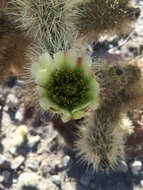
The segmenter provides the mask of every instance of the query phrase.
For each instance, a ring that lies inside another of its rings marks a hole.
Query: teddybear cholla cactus
[[[74,25],[74,30],[78,31],[79,37],[83,38],[85,40],[91,40],[93,41],[98,39],[101,35],[105,34],[109,34],[111,35],[119,33],[124,33],[130,30],[131,28],[131,24],[139,17],[140,13],[140,9],[138,8],[134,8],[130,5],[129,4],[130,0],[86,0],[84,1],[82,0],[70,2],[70,1],[71,0],[67,1],[67,8],[68,12],[66,16],[67,16],[67,19],[71,21]]]
[[[124,24],[130,24],[130,21],[134,21],[139,15],[139,9],[128,7],[128,1],[122,0],[90,0],[83,1],[79,0],[74,2],[66,0],[30,0],[32,1],[24,0],[12,0],[8,2],[8,7],[7,11],[9,19],[15,20],[17,25],[21,28],[26,35],[41,42],[43,47],[45,45],[51,55],[60,49],[66,49],[71,46],[74,35],[78,33],[78,37],[81,37],[89,39],[94,38],[95,34],[97,39],[101,34],[113,31],[115,32],[124,30]],[[128,129],[132,129],[130,121],[123,117],[120,113],[125,112],[133,106],[137,106],[134,101],[136,97],[142,100],[143,89],[135,87],[141,87],[141,80],[140,69],[136,66],[126,66],[119,64],[119,69],[116,64],[113,68],[112,65],[99,71],[100,75],[96,72],[97,77],[99,76],[99,82],[101,90],[100,95],[100,106],[97,111],[90,113],[90,120],[84,120],[79,127],[75,126],[79,129],[79,136],[76,141],[76,148],[82,156],[82,158],[93,164],[96,169],[103,169],[114,168],[119,158],[124,158],[124,138],[126,137]],[[37,92],[36,85],[37,87],[35,80],[26,84],[29,89],[29,94],[36,96],[36,103],[41,98],[41,94]],[[31,65],[29,49],[27,48],[27,54],[28,63]],[[115,140],[115,134],[120,135]],[[28,75],[32,75],[29,71],[28,69]],[[43,89],[43,84],[39,84]],[[126,130],[120,128],[123,126]],[[31,76],[27,78],[31,80]],[[26,75],[27,71],[23,73]],[[131,89],[136,89],[136,91]]]
[[[131,134],[133,131],[133,127],[131,122],[126,116],[120,115],[118,117],[118,110],[112,110],[111,112],[111,105],[107,104],[106,106],[99,109],[95,112],[90,114],[87,118],[84,119],[84,123],[80,126],[79,138],[76,143],[76,150],[78,150],[78,156],[79,154],[81,160],[86,162],[89,164],[93,164],[94,169],[99,170],[103,170],[107,171],[111,169],[115,169],[118,164],[119,161],[125,159],[124,147],[125,145],[125,138],[127,138],[127,135]],[[114,104],[114,106],[118,106],[118,104]],[[111,102],[112,105],[114,102]]]
[[[67,49],[74,43],[74,38],[77,36],[73,32],[71,23],[65,21],[65,8],[64,10],[66,0],[16,0],[12,0],[8,2],[8,7],[6,11],[5,11],[9,18],[16,22],[18,26],[19,27],[24,31],[26,32],[26,36],[31,37],[39,41],[42,45],[46,45],[47,48],[49,53],[51,54],[62,49],[66,50]]]
[[[98,109],[93,112],[89,112],[85,118],[78,125],[78,130],[76,138],[75,148],[79,153],[80,159],[86,162],[91,163],[96,170],[104,170],[115,169],[118,163],[121,159],[125,159],[125,155],[124,150],[128,134],[129,136],[133,131],[133,127],[131,121],[127,118],[126,113],[130,110],[134,108],[139,108],[143,99],[143,89],[141,85],[143,81],[142,74],[142,63],[134,62],[136,63],[125,63],[113,64],[109,65],[104,63],[103,69],[101,65],[100,71],[96,73],[98,82],[99,82],[101,90],[99,95],[100,99],[100,104]]]
[[[28,36],[33,37],[41,42],[46,45],[49,53],[54,53],[62,49],[66,50],[73,46],[75,39],[81,38],[93,40],[98,38],[105,33],[111,34],[115,33],[124,32],[131,28],[131,23],[135,21],[139,17],[140,11],[138,8],[133,8],[128,5],[129,0],[79,0],[78,1],[64,0],[12,0],[8,2],[8,8],[6,12],[10,19],[14,20],[20,28],[25,31]]]

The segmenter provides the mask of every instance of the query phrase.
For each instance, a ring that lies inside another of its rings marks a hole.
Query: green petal
[[[40,68],[40,65],[38,64],[32,64],[30,70],[31,73],[34,78],[36,77],[36,74]]]
[[[36,87],[38,92],[39,92],[41,97],[47,97],[47,90],[46,89],[39,86]]]
[[[82,62],[81,67],[83,71],[83,74],[88,77],[88,76],[91,77],[91,67],[92,61],[90,57],[86,55],[87,56],[81,57],[83,58]]]
[[[97,108],[99,104],[99,91],[98,87],[100,86],[95,85],[94,89],[91,89],[90,94],[91,99],[90,104],[90,106],[89,107],[94,110],[97,109]]]
[[[69,51],[68,52],[66,57],[66,61],[71,69],[72,69],[77,65],[77,61],[78,55],[76,51],[75,50],[71,50]]]
[[[99,104],[97,97],[96,100],[91,102],[90,106],[89,106],[92,110],[96,110],[98,108]]]
[[[35,79],[36,83],[40,85],[46,85],[47,84],[50,77],[50,73],[48,72],[47,72],[46,68],[45,70],[39,70],[39,72],[37,72]]]
[[[83,62],[88,69],[90,69],[92,64],[92,60],[90,56],[86,55],[83,57]]]
[[[60,108],[60,111],[63,115],[71,117],[71,113],[67,110],[66,109]]]
[[[73,116],[74,119],[79,119],[83,117],[84,117],[85,112],[83,111],[78,111],[74,113]]]
[[[56,111],[59,110],[59,107],[55,104],[47,97],[45,98],[46,97],[40,99],[40,105],[43,109],[47,110],[51,108],[54,108],[52,109]]]
[[[76,66],[78,54],[77,53],[75,50],[70,50],[66,52],[62,51],[55,54],[54,57],[55,62],[59,68],[64,65],[65,66],[67,66],[72,69]]]
[[[46,110],[50,108],[51,104],[51,103],[48,99],[44,98],[41,98],[39,102],[41,107]]]
[[[62,122],[66,122],[70,120],[71,120],[72,116],[70,112],[68,110],[61,108],[60,107],[61,119],[64,121]]]
[[[40,64],[45,65],[49,67],[50,65],[50,68],[52,64],[53,66],[53,62],[54,63],[52,58],[51,57],[48,53],[44,53],[44,54],[40,56],[39,60]]]
[[[88,108],[88,107],[90,104],[90,102],[83,104],[79,106],[72,110],[72,114],[73,114],[79,111],[84,110],[87,108]]]
[[[71,121],[71,116],[62,115],[61,118],[64,123],[69,121],[70,119]]]
[[[92,94],[95,93],[98,95],[100,90],[100,87],[97,81],[95,80],[97,79],[93,79],[90,83],[90,89]]]
[[[56,52],[58,53],[54,54],[54,60],[57,67],[59,68],[63,66],[65,62],[65,57],[64,52],[60,51],[61,52]]]
[[[43,54],[39,59],[39,63],[32,64],[31,69],[31,73],[32,75],[35,79],[36,83],[41,84],[39,85],[43,85],[46,84],[51,74],[54,69],[53,61],[49,54],[47,53],[45,54]]]

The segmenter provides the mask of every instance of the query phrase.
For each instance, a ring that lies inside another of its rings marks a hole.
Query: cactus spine
[[[72,29],[72,23],[65,21],[65,4],[66,0],[30,0],[32,1],[26,0],[13,0],[8,2],[7,15],[14,20],[23,31],[25,31],[26,36],[29,36],[39,41],[42,45],[46,46],[47,49],[50,54],[56,53],[58,51],[63,49],[65,50],[70,48],[74,42],[74,39],[76,36]]]
[[[68,8],[67,19],[69,20],[73,23],[75,31],[78,31],[79,37],[83,40],[87,41],[88,40],[95,41],[101,36],[104,34],[109,34],[111,35],[119,33],[125,33],[131,29],[131,24],[139,17],[140,13],[140,9],[136,8],[133,8],[133,7],[129,5],[129,0],[125,1],[126,0],[89,0],[83,1],[81,0],[70,3],[71,2],[67,1],[67,10]]]

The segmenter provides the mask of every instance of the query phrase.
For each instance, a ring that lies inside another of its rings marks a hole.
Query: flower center
[[[51,100],[58,104],[60,106],[65,108],[69,110],[71,110],[77,106],[78,106],[84,103],[88,100],[88,96],[89,82],[84,76],[83,78],[82,72],[79,71],[75,69],[74,71],[70,71],[67,69],[64,69],[56,71],[51,75],[50,81],[46,87],[48,96],[52,99]]]

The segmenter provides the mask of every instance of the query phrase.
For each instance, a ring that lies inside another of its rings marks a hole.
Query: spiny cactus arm
[[[1,0],[0,3],[0,11],[3,11],[1,10],[7,7],[7,2],[8,4],[7,0]]]
[[[7,81],[9,77],[11,72],[13,72],[18,76],[24,69],[25,64],[26,66],[25,53],[26,49],[30,42],[30,40],[25,39],[22,33],[17,31],[5,31],[7,32],[1,31],[0,34],[0,45],[1,43],[0,50],[0,83],[6,82]]]
[[[139,8],[135,8],[128,4],[129,1],[119,0],[88,0],[84,1],[80,0],[71,3],[67,0],[67,20],[69,20],[73,23],[74,29],[74,30],[78,32],[80,38],[86,41],[90,40],[93,41],[99,38],[101,35],[106,34],[111,35],[119,33],[125,33],[131,29],[132,23],[134,23],[139,16],[140,14],[140,10]]]
[[[113,101],[112,104],[108,104],[104,107],[100,108],[97,110],[91,113],[90,114],[87,119],[84,120],[79,127],[79,131],[77,133],[79,136],[76,138],[75,149],[77,151],[81,161],[90,164],[92,164],[95,170],[99,171],[100,170],[106,171],[110,170],[115,169],[118,164],[119,161],[125,159],[124,146],[126,141],[125,140],[126,136],[133,131],[132,123],[125,119],[126,116],[120,115],[119,107],[113,108]],[[114,106],[118,106],[120,105],[115,105],[116,100],[114,104]]]
[[[104,103],[106,101],[110,101],[114,96],[118,96],[123,103],[123,113],[124,113],[130,110],[138,107],[140,103],[135,103],[136,101],[138,102],[137,98],[141,99],[139,101],[141,102],[143,92],[142,89],[142,65],[143,65],[141,61],[137,59],[138,60],[133,60],[125,61],[121,60],[110,63],[105,60],[101,61],[99,65],[96,62],[92,64],[92,70],[95,74],[97,80],[100,86],[100,103]]]
[[[14,20],[23,31],[25,31],[26,36],[30,36],[30,37],[40,41],[44,46],[45,44],[47,48],[49,53],[51,54],[55,53],[60,50],[64,49],[65,50],[70,48],[74,42],[74,38],[76,38],[76,35],[72,29],[72,25],[69,21],[65,21],[65,8],[64,10],[66,0],[30,0],[32,1],[26,0],[12,0],[8,2],[8,7],[6,11],[10,19]]]
[[[130,65],[131,63],[132,72],[130,68],[129,70],[128,68],[126,76],[130,82],[129,83],[127,87],[128,88],[125,88],[123,95],[122,93],[122,98],[124,103],[123,108],[123,112],[126,112],[134,109],[138,109],[142,108],[143,98],[143,63],[141,59],[139,58],[136,59],[131,61]]]

